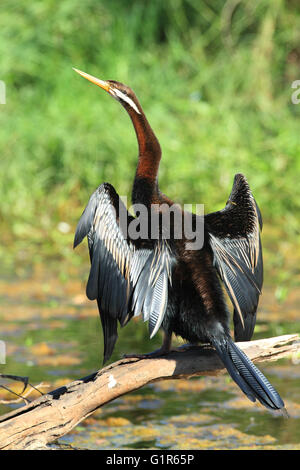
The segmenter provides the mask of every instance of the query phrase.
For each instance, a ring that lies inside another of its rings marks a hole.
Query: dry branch
[[[103,405],[123,395],[152,382],[167,379],[189,378],[193,376],[208,375],[218,375],[226,370],[213,349],[207,345],[183,352],[171,352],[167,356],[149,359],[123,359],[108,366],[89,376],[73,382],[38,398],[29,404],[0,417],[0,449],[42,449],[70,431],[79,423]],[[299,335],[286,335],[278,337],[242,343],[238,343],[240,348],[255,362],[268,361],[273,361],[291,354],[300,350]]]

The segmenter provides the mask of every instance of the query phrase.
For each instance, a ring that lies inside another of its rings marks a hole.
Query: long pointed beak
[[[110,93],[111,92],[111,88],[108,82],[101,80],[95,77],[77,69],[73,67],[73,70],[83,77],[90,81],[91,82],[97,85],[106,91]]]

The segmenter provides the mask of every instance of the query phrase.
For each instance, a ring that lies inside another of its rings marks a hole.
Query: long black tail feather
[[[229,337],[222,341],[214,341],[213,344],[219,356],[227,369],[229,374],[249,399],[254,402],[258,399],[262,405],[271,410],[279,410],[284,408],[284,403],[278,393],[261,372],[251,361],[247,356]]]
[[[233,312],[234,332],[234,338],[236,342],[250,341],[253,335],[254,330],[256,321],[256,311],[252,312],[244,313],[244,325],[241,323],[240,316],[237,310],[235,308]]]
[[[97,298],[97,301],[103,330],[104,344],[103,365],[109,360],[113,352],[115,344],[118,338],[117,327],[117,319],[101,313],[100,308],[100,302]]]

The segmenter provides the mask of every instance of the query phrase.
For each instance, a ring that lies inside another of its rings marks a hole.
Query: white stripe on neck
[[[133,100],[116,88],[113,89],[113,90],[116,95],[122,100],[126,102],[139,114],[141,114],[141,113],[138,109],[136,105],[133,101]]]

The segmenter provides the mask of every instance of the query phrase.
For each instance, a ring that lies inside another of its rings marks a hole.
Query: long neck
[[[139,151],[138,163],[134,182],[132,198],[134,203],[141,202],[154,202],[158,196],[158,173],[161,156],[161,150],[160,145],[149,123],[140,106],[139,105],[140,115],[133,109],[126,109],[131,118],[137,136]]]

